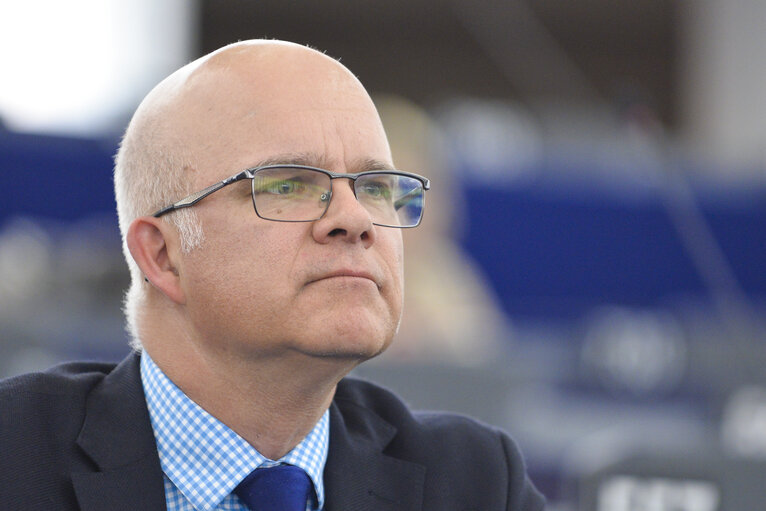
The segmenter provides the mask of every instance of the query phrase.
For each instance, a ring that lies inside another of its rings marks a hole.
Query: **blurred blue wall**
[[[484,270],[508,313],[517,316],[576,318],[595,305],[620,304],[631,306],[653,306],[685,295],[705,297],[710,291],[700,277],[669,215],[661,190],[645,189],[638,193],[601,186],[596,180],[555,180],[555,167],[536,174],[549,177],[496,187],[483,184],[464,186],[470,226],[462,242]],[[112,186],[112,158],[118,144],[115,139],[94,140],[2,132],[0,136],[0,229],[11,217],[22,216],[65,221],[82,220],[94,214],[113,217],[115,234],[117,229]],[[695,187],[697,203],[747,295],[755,300],[766,296],[766,194],[764,190],[720,186]]]

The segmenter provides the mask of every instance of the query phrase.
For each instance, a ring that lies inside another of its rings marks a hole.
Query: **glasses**
[[[332,180],[337,179],[352,179],[355,197],[370,215],[373,224],[386,227],[411,228],[419,225],[423,215],[425,193],[430,187],[430,181],[423,176],[396,170],[375,170],[353,174],[337,173],[314,167],[287,164],[265,166],[248,169],[180,200],[155,212],[153,217],[159,217],[175,210],[193,206],[202,199],[228,185],[246,179],[251,179],[252,199],[256,215],[266,220],[286,222],[308,222],[320,219],[328,209],[332,196]]]

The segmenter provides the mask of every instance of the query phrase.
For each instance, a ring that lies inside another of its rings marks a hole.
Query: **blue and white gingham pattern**
[[[165,492],[168,511],[248,511],[248,509],[232,491],[250,472],[260,466],[267,467],[285,463],[297,466],[305,470],[313,482],[318,501],[308,503],[307,511],[321,510],[324,502],[323,473],[329,442],[329,410],[325,413],[306,438],[280,460],[274,461],[267,459],[236,433],[204,410],[187,396],[170,380],[144,351],[141,358],[141,375],[152,425],[157,444],[161,466],[165,475]]]

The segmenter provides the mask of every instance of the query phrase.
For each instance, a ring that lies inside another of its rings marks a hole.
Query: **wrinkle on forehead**
[[[355,173],[376,170],[394,170],[392,165],[384,161],[373,158],[361,158],[348,162],[339,163],[325,154],[321,154],[309,152],[300,152],[298,153],[286,153],[272,156],[256,163],[253,167],[258,167],[281,164],[309,166],[329,170],[343,168],[350,173]]]

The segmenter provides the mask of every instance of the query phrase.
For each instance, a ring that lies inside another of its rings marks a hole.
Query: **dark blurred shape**
[[[384,3],[335,0],[318,3],[304,3],[298,8],[291,4],[275,0],[202,0],[200,33],[202,54],[236,40],[258,37],[285,39],[316,46],[351,67],[370,91],[394,93],[423,104],[436,99],[460,95],[499,99],[529,99],[529,91],[564,91],[548,100],[570,102],[574,95],[566,83],[550,83],[551,76],[557,76],[556,61],[550,61],[525,19],[515,14],[522,10],[548,33],[601,97],[610,98],[626,84],[637,84],[656,101],[663,121],[672,127],[676,120],[677,80],[676,63],[679,34],[678,3],[672,0],[649,0],[633,3],[593,0],[586,2],[563,2],[555,0],[524,0],[469,2],[442,0],[389,1]],[[531,73],[530,68],[543,69],[542,73]]]
[[[630,455],[583,476],[579,485],[578,511],[733,511],[763,509],[764,494],[762,478],[766,463],[742,460],[723,456],[712,447],[706,450],[694,452],[643,454]]]

